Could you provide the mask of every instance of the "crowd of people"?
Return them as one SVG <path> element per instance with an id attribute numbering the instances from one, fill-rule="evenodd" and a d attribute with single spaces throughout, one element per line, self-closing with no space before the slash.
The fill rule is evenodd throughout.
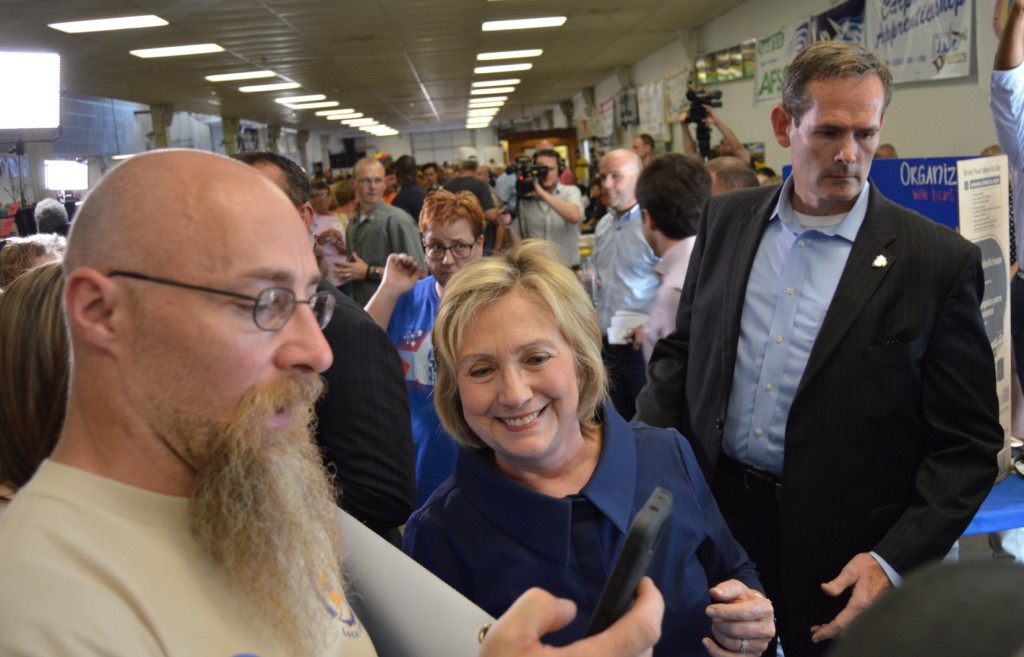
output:
<path id="1" fill-rule="evenodd" d="M 350 172 L 306 171 L 286 157 L 265 151 L 226 157 L 184 149 L 148 152 L 115 167 L 90 191 L 68 231 L 52 204 L 41 204 L 40 234 L 9 239 L 0 257 L 0 654 L 376 654 L 372 638 L 350 605 L 338 508 L 349 513 L 499 620 L 480 634 L 480 656 L 785 655 L 799 657 L 880 644 L 873 607 L 908 575 L 947 554 L 993 486 L 1002 441 L 993 354 L 979 309 L 985 280 L 979 249 L 954 232 L 886 199 L 868 179 L 893 91 L 887 66 L 861 45 L 820 41 L 801 51 L 785 73 L 783 100 L 769 114 L 773 137 L 793 155 L 788 180 L 759 180 L 747 149 L 709 106 L 704 121 L 723 135 L 712 160 L 697 156 L 685 114 L 679 118 L 687 153 L 658 153 L 647 134 L 590 162 L 565 160 L 551 143 L 539 143 L 522 166 L 358 160 Z M 673 510 L 630 610 L 607 630 L 589 638 L 584 632 L 635 516 L 657 486 L 672 493 Z M 992 104 L 1003 146 L 1015 164 L 1024 141 L 1024 10 L 1015 2 L 997 57 Z M 595 235 L 583 269 L 579 237 L 589 223 Z M 173 203 L 176 222 L 145 221 Z"/>

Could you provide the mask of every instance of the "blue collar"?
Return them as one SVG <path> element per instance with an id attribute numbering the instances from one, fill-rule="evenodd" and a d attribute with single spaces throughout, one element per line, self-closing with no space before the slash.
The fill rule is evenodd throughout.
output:
<path id="1" fill-rule="evenodd" d="M 551 497 L 527 488 L 505 476 L 494 464 L 492 450 L 462 448 L 459 452 L 455 468 L 455 480 L 473 505 L 501 530 L 551 561 L 568 566 L 572 523 L 572 499 Z M 579 493 L 588 500 L 624 534 L 628 528 L 635 496 L 637 460 L 635 440 L 630 425 L 606 401 L 602 410 L 603 417 L 601 454 L 592 477 Z"/>

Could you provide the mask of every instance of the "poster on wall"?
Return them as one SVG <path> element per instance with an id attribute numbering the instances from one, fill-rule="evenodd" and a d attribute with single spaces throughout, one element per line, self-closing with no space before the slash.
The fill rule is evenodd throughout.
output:
<path id="1" fill-rule="evenodd" d="M 615 114 L 614 110 L 615 104 L 614 98 L 610 98 L 600 104 L 599 109 L 600 124 L 599 127 L 599 135 L 602 139 L 606 139 L 610 142 L 613 136 L 614 128 L 614 118 Z"/>
<path id="2" fill-rule="evenodd" d="M 957 164 L 959 199 L 960 231 L 962 236 L 978 245 L 981 251 L 985 284 L 981 307 L 982 317 L 994 352 L 1001 425 L 1005 428 L 1010 426 L 1011 367 L 1010 354 L 1009 270 L 1009 211 L 1008 160 L 1004 154 L 999 156 L 961 160 Z"/>
<path id="3" fill-rule="evenodd" d="M 665 120 L 670 123 L 674 123 L 683 110 L 688 106 L 689 102 L 686 98 L 686 93 L 688 89 L 689 69 L 683 69 L 675 74 L 665 78 L 664 83 L 666 102 Z"/>
<path id="4" fill-rule="evenodd" d="M 966 0 L 868 0 L 865 18 L 865 45 L 875 52 L 888 66 L 895 82 L 904 82 L 965 77 L 970 74 L 969 37 L 973 21 L 972 3 Z"/>
<path id="5" fill-rule="evenodd" d="M 663 119 L 664 115 L 664 90 L 662 82 L 658 81 L 642 85 L 638 93 L 639 116 L 639 132 L 649 134 L 656 140 L 664 138 L 665 123 Z"/>
<path id="6" fill-rule="evenodd" d="M 831 40 L 839 40 L 857 43 L 863 43 L 863 37 L 865 14 L 865 0 L 850 0 L 812 17 L 811 22 L 814 35 L 814 41 Z M 893 4 L 893 0 L 888 0 L 888 4 Z"/>
<path id="7" fill-rule="evenodd" d="M 774 32 L 757 39 L 756 52 L 756 64 L 755 95 L 754 104 L 774 104 L 781 101 L 782 83 L 785 70 L 793 59 L 809 42 L 809 23 L 805 20 L 782 27 Z"/>

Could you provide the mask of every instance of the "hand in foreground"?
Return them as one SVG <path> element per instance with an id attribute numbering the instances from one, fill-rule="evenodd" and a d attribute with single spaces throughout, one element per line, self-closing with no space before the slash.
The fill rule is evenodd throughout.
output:
<path id="1" fill-rule="evenodd" d="M 703 646 L 712 657 L 723 657 L 736 654 L 761 655 L 775 634 L 774 610 L 771 602 L 758 591 L 749 588 L 739 580 L 729 580 L 719 584 L 710 590 L 711 596 L 716 602 L 708 606 L 706 613 L 712 620 L 712 637 L 703 639 Z"/>
<path id="2" fill-rule="evenodd" d="M 349 256 L 347 261 L 337 263 L 335 266 L 335 272 L 338 278 L 343 284 L 353 280 L 363 280 L 367 277 L 368 269 L 367 263 L 359 257 L 357 253 L 353 251 Z"/>
<path id="3" fill-rule="evenodd" d="M 634 350 L 641 350 L 644 344 L 644 325 L 641 324 L 626 332 L 625 335 L 626 340 L 632 344 Z"/>
<path id="4" fill-rule="evenodd" d="M 886 573 L 872 555 L 865 553 L 859 553 L 850 560 L 835 579 L 821 585 L 823 592 L 834 598 L 852 586 L 853 590 L 847 604 L 832 621 L 825 625 L 816 625 L 811 627 L 812 639 L 814 643 L 838 637 L 882 592 L 891 587 L 891 583 Z"/>
<path id="5" fill-rule="evenodd" d="M 649 578 L 644 576 L 639 585 L 633 606 L 627 613 L 604 632 L 578 641 L 565 647 L 557 648 L 541 643 L 540 637 L 567 625 L 577 614 L 573 601 L 557 598 L 538 588 L 529 589 L 496 622 L 487 634 L 479 653 L 479 657 L 632 657 L 650 654 L 652 647 L 660 637 L 664 603 L 662 596 Z"/>
<path id="6" fill-rule="evenodd" d="M 402 253 L 391 253 L 387 259 L 381 283 L 381 288 L 395 288 L 399 294 L 403 294 L 413 288 L 420 279 L 422 271 L 418 263 L 412 256 Z"/>

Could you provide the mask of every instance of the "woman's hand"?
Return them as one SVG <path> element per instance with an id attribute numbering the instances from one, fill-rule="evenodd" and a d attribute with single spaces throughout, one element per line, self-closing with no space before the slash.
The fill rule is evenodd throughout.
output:
<path id="1" fill-rule="evenodd" d="M 702 640 L 707 652 L 714 657 L 725 657 L 738 654 L 761 655 L 775 634 L 774 611 L 771 602 L 760 592 L 749 588 L 739 580 L 728 580 L 710 589 L 711 596 L 716 602 L 708 606 L 706 613 L 712 620 L 712 637 Z"/>

